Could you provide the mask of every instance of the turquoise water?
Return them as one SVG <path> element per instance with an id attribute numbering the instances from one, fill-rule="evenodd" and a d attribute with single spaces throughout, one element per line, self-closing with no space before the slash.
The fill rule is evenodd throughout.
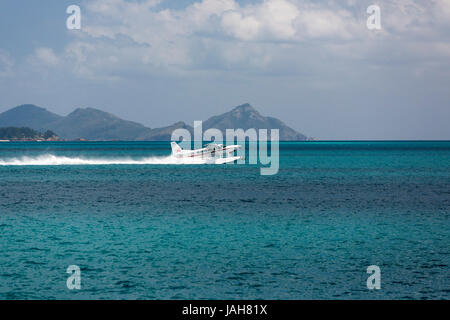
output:
<path id="1" fill-rule="evenodd" d="M 171 148 L 167 142 L 92 142 L 30 143 L 0 143 L 0 299 L 388 299 L 450 299 L 450 142 L 280 142 L 280 170 L 276 176 L 260 176 L 259 165 L 184 165 L 164 164 Z M 66 268 L 73 263 L 81 268 L 81 290 L 68 290 Z M 381 267 L 381 290 L 368 290 L 366 267 L 373 264 Z M 80 160 L 88 162 L 82 165 L 66 165 Z M 114 164 L 132 160 L 135 164 Z"/>

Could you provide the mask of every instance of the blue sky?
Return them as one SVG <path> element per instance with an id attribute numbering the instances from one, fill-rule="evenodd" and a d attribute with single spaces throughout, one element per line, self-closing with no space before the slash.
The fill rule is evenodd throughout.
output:
<path id="1" fill-rule="evenodd" d="M 81 1 L 47 0 L 40 1 L 2 0 L 0 4 L 0 112 L 23 103 L 34 103 L 60 114 L 66 114 L 78 107 L 95 107 L 152 127 L 165 126 L 182 119 L 188 123 L 227 111 L 237 105 L 249 102 L 263 114 L 278 117 L 297 130 L 309 136 L 325 139 L 450 139 L 450 0 L 423 1 L 403 0 L 362 1 L 262 0 L 255 1 L 217 0 L 139 0 L 97 0 Z M 81 30 L 66 30 L 66 8 L 72 4 L 80 5 L 82 17 Z M 376 3 L 381 9 L 381 30 L 368 30 L 366 7 Z"/>

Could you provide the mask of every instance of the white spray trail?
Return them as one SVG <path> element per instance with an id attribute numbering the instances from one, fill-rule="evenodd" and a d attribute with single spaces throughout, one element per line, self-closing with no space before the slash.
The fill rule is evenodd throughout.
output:
<path id="1" fill-rule="evenodd" d="M 176 158 L 171 156 L 157 157 L 148 157 L 139 159 L 125 158 L 127 157 L 119 158 L 93 158 L 75 157 L 59 156 L 51 154 L 47 154 L 34 157 L 29 157 L 25 156 L 17 158 L 4 159 L 0 159 L 0 166 L 46 166 L 69 165 L 149 165 L 158 164 L 162 165 L 167 164 L 203 164 L 206 162 L 201 159 Z"/>

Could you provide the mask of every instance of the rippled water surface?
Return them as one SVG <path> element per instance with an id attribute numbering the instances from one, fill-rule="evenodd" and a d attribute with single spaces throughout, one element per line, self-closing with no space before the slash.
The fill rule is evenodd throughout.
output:
<path id="1" fill-rule="evenodd" d="M 182 165 L 160 160 L 170 154 L 170 144 L 162 142 L 67 142 L 63 143 L 0 143 L 0 299 L 285 299 L 450 299 L 450 142 L 304 142 L 280 143 L 280 170 L 276 176 L 260 176 L 259 165 Z M 371 291 L 366 288 L 366 267 L 374 264 L 381 267 L 382 289 Z M 70 291 L 66 288 L 67 267 L 73 264 L 81 267 L 82 289 Z"/>

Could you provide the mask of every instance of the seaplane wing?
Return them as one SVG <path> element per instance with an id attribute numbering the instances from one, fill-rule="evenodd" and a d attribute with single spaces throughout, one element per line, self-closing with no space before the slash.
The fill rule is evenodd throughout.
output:
<path id="1" fill-rule="evenodd" d="M 236 151 L 242 147 L 239 145 L 223 146 L 222 144 L 218 144 L 212 143 L 207 145 L 203 148 L 192 150 L 187 150 L 183 149 L 175 142 L 171 142 L 172 152 L 172 156 L 183 159 L 183 158 L 195 160 L 195 162 L 204 163 L 220 164 L 234 162 L 243 158 L 239 156 L 231 156 Z"/>
<path id="2" fill-rule="evenodd" d="M 219 158 L 215 160 L 215 164 L 221 164 L 230 163 L 239 160 L 243 159 L 243 157 L 239 156 L 233 156 L 229 157 Z"/>

